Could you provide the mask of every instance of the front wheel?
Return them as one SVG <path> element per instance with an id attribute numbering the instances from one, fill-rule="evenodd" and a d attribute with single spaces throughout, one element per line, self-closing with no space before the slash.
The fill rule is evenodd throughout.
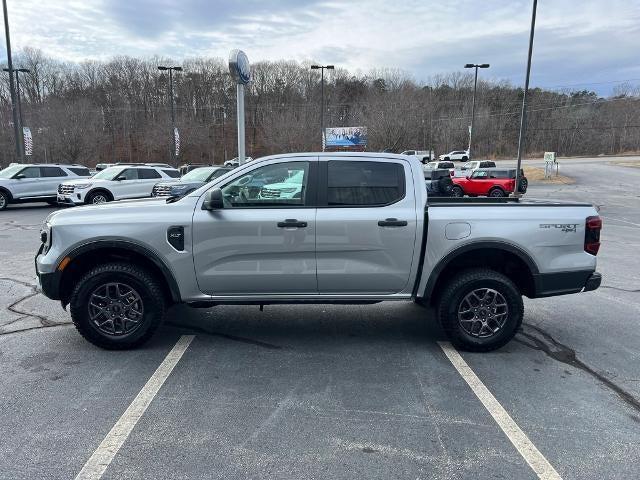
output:
<path id="1" fill-rule="evenodd" d="M 0 211 L 6 209 L 6 208 L 9 203 L 9 199 L 8 195 L 4 192 L 2 191 L 0 191 Z"/>
<path id="2" fill-rule="evenodd" d="M 460 186 L 456 185 L 454 185 L 451 189 L 451 196 L 454 197 L 460 198 L 464 196 L 464 192 L 462 188 Z"/>
<path id="3" fill-rule="evenodd" d="M 85 203 L 90 204 L 102 204 L 107 202 L 111 200 L 110 199 L 109 196 L 105 193 L 101 191 L 97 191 L 99 192 L 93 192 L 87 195 L 86 200 L 85 198 Z"/>
<path id="4" fill-rule="evenodd" d="M 76 328 L 85 339 L 101 348 L 118 350 L 138 347 L 149 340 L 162 321 L 165 308 L 165 300 L 158 282 L 144 269 L 137 266 L 118 263 L 110 263 L 95 267 L 82 277 L 76 285 L 70 299 L 70 314 Z"/>
<path id="5" fill-rule="evenodd" d="M 469 351 L 482 352 L 491 351 L 502 347 L 514 337 L 522 322 L 524 308 L 521 295 L 514 283 L 504 275 L 491 269 L 472 269 L 461 272 L 444 287 L 437 303 L 437 316 L 451 343 L 458 348 Z"/>

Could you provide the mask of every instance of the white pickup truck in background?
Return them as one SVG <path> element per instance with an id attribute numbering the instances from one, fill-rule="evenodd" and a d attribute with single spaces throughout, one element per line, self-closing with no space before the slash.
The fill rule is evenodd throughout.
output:
<path id="1" fill-rule="evenodd" d="M 359 304 L 386 301 L 413 301 L 433 308 L 447 335 L 457 347 L 475 351 L 494 350 L 510 341 L 523 320 L 523 296 L 534 298 L 595 290 L 602 279 L 595 269 L 602 221 L 591 204 L 524 201 L 516 199 L 428 199 L 422 164 L 414 157 L 382 153 L 307 153 L 270 156 L 248 163 L 182 197 L 100 205 L 51 213 L 43 227 L 35 268 L 45 295 L 70 307 L 72 320 L 83 337 L 99 346 L 113 349 L 132 348 L 148 340 L 161 322 L 167 305 L 183 302 L 199 308 L 225 304 L 320 303 Z M 273 181 L 255 182 L 271 178 L 295 178 L 292 195 L 266 194 L 274 189 Z"/>

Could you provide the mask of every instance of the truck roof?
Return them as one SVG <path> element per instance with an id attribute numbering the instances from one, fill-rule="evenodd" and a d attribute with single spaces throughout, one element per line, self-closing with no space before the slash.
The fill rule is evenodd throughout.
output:
<path id="1" fill-rule="evenodd" d="M 420 162 L 415 156 L 381 152 L 299 152 L 297 153 L 285 153 L 266 156 L 253 160 L 252 163 L 285 157 L 328 157 L 341 159 L 358 158 L 371 158 L 369 157 L 405 160 L 420 163 Z"/>

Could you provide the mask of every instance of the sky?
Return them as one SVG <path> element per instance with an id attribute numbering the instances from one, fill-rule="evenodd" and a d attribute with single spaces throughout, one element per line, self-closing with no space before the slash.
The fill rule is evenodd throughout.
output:
<path id="1" fill-rule="evenodd" d="M 328 63 L 361 73 L 384 68 L 401 69 L 417 81 L 424 82 L 434 75 L 462 70 L 464 63 L 491 63 L 490 69 L 481 71 L 482 77 L 524 85 L 532 0 L 216 0 L 7 0 L 13 51 L 30 46 L 58 59 L 71 61 L 102 60 L 119 55 L 142 57 L 161 56 L 179 60 L 190 57 L 207 56 L 226 58 L 233 47 L 243 49 L 251 61 L 287 59 Z M 623 81 L 640 85 L 640 0 L 539 0 L 530 85 L 549 88 L 591 89 L 605 96 Z M 0 60 L 6 61 L 6 51 L 1 51 Z"/>

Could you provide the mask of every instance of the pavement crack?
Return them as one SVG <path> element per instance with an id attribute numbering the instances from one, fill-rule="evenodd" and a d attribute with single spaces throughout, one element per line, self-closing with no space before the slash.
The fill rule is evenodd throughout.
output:
<path id="1" fill-rule="evenodd" d="M 617 287 L 606 285 L 601 285 L 600 288 L 612 289 L 614 290 L 631 293 L 635 293 L 640 292 L 640 289 L 628 289 Z"/>
<path id="2" fill-rule="evenodd" d="M 21 317 L 1 326 L 9 325 L 25 318 L 34 318 L 38 319 L 42 327 L 57 325 L 58 323 L 47 318 L 46 316 L 26 311 L 19 308 L 19 305 L 23 302 L 39 294 L 37 286 L 31 283 L 24 281 L 8 277 L 0 277 L 0 281 L 8 281 L 29 288 L 31 292 L 23 296 L 5 308 L 9 311 L 16 314 L 21 315 Z"/>
<path id="3" fill-rule="evenodd" d="M 541 351 L 553 359 L 560 362 L 574 367 L 580 369 L 594 378 L 606 387 L 618 395 L 618 397 L 635 410 L 640 412 L 640 400 L 638 399 L 611 380 L 595 370 L 578 358 L 575 351 L 566 345 L 556 340 L 548 333 L 541 328 L 530 324 L 523 324 L 523 328 L 518 333 L 529 341 L 516 338 L 514 340 L 532 349 Z M 537 335 L 524 330 L 525 327 L 534 331 Z"/>
<path id="4" fill-rule="evenodd" d="M 174 322 L 165 322 L 165 325 L 173 326 L 178 328 L 191 330 L 202 334 L 224 338 L 230 340 L 254 345 L 269 349 L 283 349 L 283 347 L 281 346 L 261 341 L 233 335 L 219 332 L 211 331 L 199 326 L 190 325 L 186 325 Z"/>

